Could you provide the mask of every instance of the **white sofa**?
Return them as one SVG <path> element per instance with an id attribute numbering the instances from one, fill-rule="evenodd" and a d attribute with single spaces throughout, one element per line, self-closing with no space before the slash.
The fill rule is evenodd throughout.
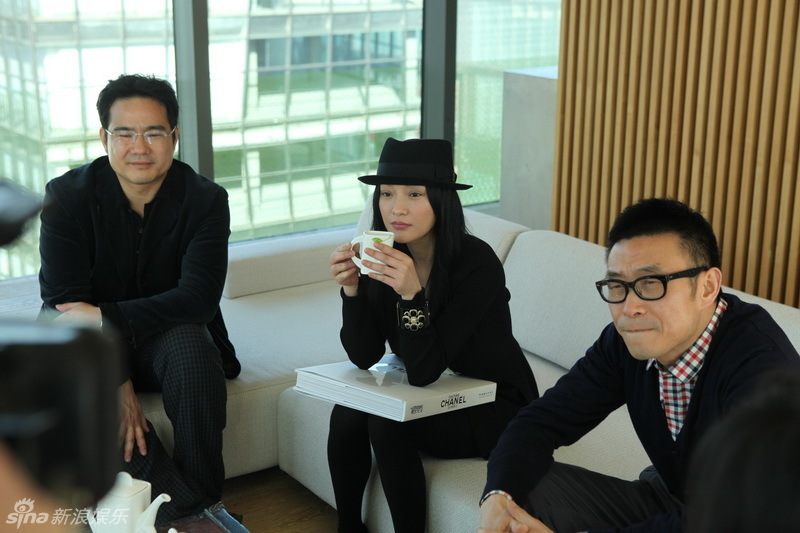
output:
<path id="1" fill-rule="evenodd" d="M 479 236 L 491 242 L 491 235 L 483 234 L 484 224 L 508 228 L 508 238 L 515 238 L 507 257 L 503 255 L 507 284 L 512 296 L 510 304 L 515 336 L 523 348 L 542 392 L 553 385 L 584 353 L 610 319 L 607 306 L 597 294 L 593 282 L 605 274 L 604 247 L 551 231 L 525 231 L 516 235 L 518 228 L 507 222 L 469 215 L 473 230 Z M 330 481 L 326 474 L 325 442 L 330 405 L 287 389 L 280 394 L 278 412 L 279 466 L 333 506 L 334 501 Z M 485 480 L 485 461 L 480 459 L 458 460 L 442 460 L 426 457 L 425 462 L 428 491 L 428 531 L 432 533 L 467 532 L 476 531 L 478 520 L 478 502 Z M 634 479 L 650 463 L 635 434 L 624 407 L 615 412 L 594 430 L 572 446 L 557 450 L 555 459 L 626 479 Z M 366 523 L 373 532 L 392 531 L 390 514 L 374 469 L 365 504 Z M 800 349 L 800 310 L 725 288 L 725 290 L 767 308 L 787 333 L 794 345 Z"/>
<path id="2" fill-rule="evenodd" d="M 231 245 L 228 278 L 221 303 L 228 328 L 243 365 L 242 375 L 228 384 L 228 423 L 223 441 L 227 478 L 277 465 L 330 504 L 334 503 L 325 454 L 330 404 L 294 393 L 295 368 L 347 359 L 337 336 L 341 321 L 339 287 L 329 278 L 328 259 L 334 247 L 350 240 L 356 231 L 353 227 Z M 467 209 L 467 220 L 472 232 L 492 245 L 505 267 L 515 333 L 534 371 L 541 393 L 548 388 L 576 361 L 609 321 L 608 309 L 594 290 L 593 282 L 605 274 L 604 253 L 600 246 L 550 231 L 531 231 L 522 226 Z M 429 504 L 428 531 L 435 533 L 476 531 L 478 514 L 477 504 L 485 478 L 485 460 L 441 460 L 425 457 Z M 632 480 L 649 463 L 622 408 L 575 445 L 557 451 L 556 459 Z M 0 283 L 0 315 L 34 316 L 39 304 L 37 280 L 33 277 Z M 375 472 L 366 494 L 364 511 L 368 527 L 375 533 L 392 531 L 390 515 Z M 769 309 L 795 345 L 800 347 L 800 310 L 730 290 Z M 171 431 L 158 395 L 145 395 L 142 399 L 147 414 L 169 447 Z M 366 224 L 367 214 L 358 227 Z"/>

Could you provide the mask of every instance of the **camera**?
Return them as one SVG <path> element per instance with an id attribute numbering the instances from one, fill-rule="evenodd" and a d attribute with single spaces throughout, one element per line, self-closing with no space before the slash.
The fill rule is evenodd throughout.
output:
<path id="1" fill-rule="evenodd" d="M 17 461 L 40 486 L 63 503 L 78 508 L 92 505 L 110 489 L 121 464 L 118 452 L 118 436 L 119 418 L 117 389 L 122 380 L 121 357 L 117 344 L 96 330 L 80 326 L 17 320 L 0 320 L 0 438 Z M 0 247 L 9 244 L 21 235 L 27 223 L 42 207 L 38 197 L 5 180 L 0 180 Z M 6 480 L 0 471 L 0 482 L 7 487 L 14 480 Z"/>

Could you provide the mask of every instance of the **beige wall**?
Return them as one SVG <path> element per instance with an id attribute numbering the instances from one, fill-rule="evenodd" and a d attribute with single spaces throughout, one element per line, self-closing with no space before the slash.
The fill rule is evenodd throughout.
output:
<path id="1" fill-rule="evenodd" d="M 553 168 L 557 75 L 557 67 L 546 67 L 505 71 L 503 85 L 503 119 L 499 214 L 502 218 L 522 224 L 533 229 L 550 229 L 552 216 Z"/>

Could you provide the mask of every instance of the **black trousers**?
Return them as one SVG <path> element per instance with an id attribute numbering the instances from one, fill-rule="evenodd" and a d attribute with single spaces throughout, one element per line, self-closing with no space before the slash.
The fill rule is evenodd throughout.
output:
<path id="1" fill-rule="evenodd" d="M 372 465 L 373 450 L 383 489 L 387 499 L 396 533 L 421 533 L 425 531 L 426 517 L 426 483 L 420 452 L 441 458 L 467 458 L 481 455 L 465 410 L 457 411 L 405 422 L 397 422 L 337 405 L 331 415 L 328 443 L 328 458 L 339 522 L 339 533 L 366 532 L 362 522 L 362 500 Z"/>
<path id="2" fill-rule="evenodd" d="M 627 526 L 643 522 L 650 517 L 680 509 L 683 504 L 668 491 L 666 486 L 652 466 L 645 469 L 637 481 L 628 481 L 598 473 L 580 467 L 556 462 L 529 495 L 524 507 L 529 513 L 557 532 L 573 532 Z"/>
<path id="3" fill-rule="evenodd" d="M 165 331 L 144 341 L 132 356 L 132 380 L 136 391 L 161 392 L 166 413 L 173 426 L 174 436 L 174 448 L 171 456 L 166 452 L 149 421 L 150 432 L 145 434 L 147 445 L 147 455 L 142 456 L 135 447 L 132 461 L 122 467 L 135 478 L 149 481 L 152 485 L 152 497 L 164 492 L 172 498 L 170 502 L 162 504 L 159 510 L 157 524 L 194 514 L 220 500 L 225 475 L 222 454 L 222 435 L 226 422 L 226 408 L 227 392 L 219 352 L 205 326 L 199 325 L 181 325 Z"/>

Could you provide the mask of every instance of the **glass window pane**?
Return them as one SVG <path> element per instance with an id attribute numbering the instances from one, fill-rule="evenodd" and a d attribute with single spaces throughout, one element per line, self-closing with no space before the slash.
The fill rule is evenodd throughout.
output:
<path id="1" fill-rule="evenodd" d="M 239 149 L 233 150 L 219 150 L 215 151 L 214 164 L 215 179 L 230 177 L 236 177 L 241 176 L 242 172 L 243 152 Z"/>
<path id="2" fill-rule="evenodd" d="M 292 37 L 291 62 L 294 65 L 300 65 L 314 63 L 321 63 L 326 62 L 327 56 L 327 36 L 311 36 L 307 37 Z"/>
<path id="3" fill-rule="evenodd" d="M 0 121 L 5 125 L 0 131 L 0 173 L 42 196 L 46 182 L 70 169 L 88 162 L 104 153 L 98 134 L 100 124 L 95 107 L 98 92 L 108 81 L 124 72 L 143 72 L 165 78 L 175 84 L 173 51 L 172 0 L 148 0 L 146 10 L 138 3 L 116 0 L 38 0 L 34 2 L 3 2 L 14 7 L 3 11 L 0 33 Z M 35 274 L 39 268 L 38 231 L 35 227 L 29 229 L 13 248 L 0 250 L 0 278 Z"/>
<path id="4" fill-rule="evenodd" d="M 274 173 L 284 171 L 288 168 L 287 159 L 287 146 L 283 145 L 278 146 L 269 146 L 259 149 L 260 163 L 260 172 L 265 173 Z"/>
<path id="5" fill-rule="evenodd" d="M 503 3 L 492 0 L 460 0 L 458 4 L 457 25 L 457 86 L 455 152 L 459 178 L 475 186 L 461 193 L 462 200 L 467 204 L 493 202 L 499 200 L 502 114 L 503 71 L 510 69 L 551 65 L 557 65 L 560 28 L 561 0 L 511 0 Z"/>
<path id="6" fill-rule="evenodd" d="M 229 193 L 246 197 L 236 201 L 249 207 L 233 214 L 236 219 L 232 240 L 250 238 L 356 222 L 370 189 L 357 181 L 357 176 L 373 170 L 384 139 L 391 135 L 402 139 L 419 136 L 420 114 L 419 68 L 421 47 L 422 1 L 406 2 L 395 0 L 251 0 L 249 10 L 238 12 L 213 8 L 217 0 L 209 0 L 210 25 L 217 16 L 249 16 L 249 32 L 216 33 L 210 47 L 212 115 L 214 131 L 233 129 L 242 132 L 249 151 L 243 166 L 245 186 Z M 244 62 L 218 52 L 221 43 L 241 49 Z M 215 149 L 233 150 L 233 145 L 220 146 L 215 142 Z M 229 80 L 239 80 L 238 97 L 235 84 Z M 215 81 L 225 79 L 228 85 Z"/>
<path id="7" fill-rule="evenodd" d="M 258 39 L 251 41 L 250 45 L 251 53 L 255 55 L 254 59 L 258 69 L 274 67 L 284 67 L 288 62 L 288 58 L 287 54 L 288 48 L 288 39 L 284 38 L 270 38 L 266 39 Z"/>

